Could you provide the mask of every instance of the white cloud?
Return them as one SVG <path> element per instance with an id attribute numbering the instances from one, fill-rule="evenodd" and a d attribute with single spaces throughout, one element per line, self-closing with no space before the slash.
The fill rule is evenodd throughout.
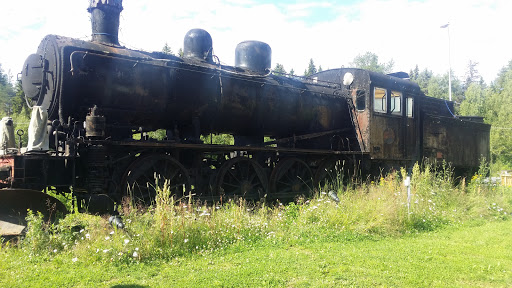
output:
<path id="1" fill-rule="evenodd" d="M 177 52 L 182 45 L 185 33 L 192 28 L 204 28 L 212 35 L 215 52 L 224 63 L 233 64 L 235 46 L 243 40 L 260 40 L 268 43 L 273 49 L 273 64 L 282 63 L 288 71 L 292 68 L 299 74 L 303 72 L 311 58 L 325 69 L 346 66 L 359 54 L 369 51 L 376 53 L 382 63 L 394 59 L 396 70 L 408 71 L 418 64 L 421 69 L 428 68 L 439 74 L 446 73 L 448 69 L 448 39 L 447 30 L 438 28 L 449 21 L 451 40 L 451 65 L 457 77 L 463 78 L 469 60 L 479 62 L 478 69 L 487 82 L 494 80 L 499 69 L 512 59 L 512 41 L 508 40 L 506 29 L 512 26 L 512 19 L 507 15 L 512 9 L 512 2 L 504 0 L 471 0 L 463 2 L 439 0 L 410 1 L 402 0 L 368 0 L 347 6 L 333 1 L 310 2 L 291 5 L 279 4 L 263 4 L 258 1 L 213 0 L 209 1 L 193 0 L 181 1 L 179 6 L 170 1 L 156 0 L 124 1 L 121 21 L 120 40 L 126 47 L 148 50 L 160 50 L 166 42 Z M 44 1 L 28 0 L 23 2 L 7 1 L 0 15 L 0 62 L 5 70 L 11 69 L 14 74 L 20 71 L 24 60 L 28 55 L 35 52 L 40 41 L 47 34 L 57 34 L 71 37 L 88 38 L 90 34 L 89 15 L 86 10 L 89 1 L 53 0 L 50 5 Z M 337 17 L 331 17 L 314 22 L 309 10 L 323 7 L 335 12 Z"/>

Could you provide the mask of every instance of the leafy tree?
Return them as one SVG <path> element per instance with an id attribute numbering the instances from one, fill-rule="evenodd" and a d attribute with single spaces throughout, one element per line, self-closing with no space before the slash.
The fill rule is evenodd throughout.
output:
<path id="1" fill-rule="evenodd" d="M 0 65 L 0 86 L 5 86 L 9 84 L 9 80 L 8 75 L 4 73 L 1 62 Z"/>
<path id="2" fill-rule="evenodd" d="M 449 83 L 448 79 L 449 75 L 447 73 L 441 76 L 437 75 L 431 76 L 428 82 L 426 91 L 424 91 L 426 95 L 432 97 L 442 99 L 448 99 L 449 91 Z M 464 97 L 463 96 L 462 85 L 459 79 L 452 76 L 451 86 L 452 90 L 452 100 L 458 103 L 461 103 Z"/>
<path id="3" fill-rule="evenodd" d="M 490 138 L 491 142 L 491 151 L 492 161 L 504 163 L 508 167 L 512 167 L 512 135 L 512 61 L 510 61 L 500 72 L 496 80 L 488 87 L 483 91 L 484 105 L 484 110 L 485 122 L 492 125 Z M 470 99 L 470 95 L 466 95 L 468 101 Z M 469 91 L 474 86 L 470 86 L 467 91 Z"/>
<path id="4" fill-rule="evenodd" d="M 433 72 L 432 71 L 425 68 L 425 69 L 420 72 L 417 77 L 415 81 L 417 82 L 419 86 L 424 92 L 424 93 L 428 94 L 428 84 L 433 76 Z"/>
<path id="5" fill-rule="evenodd" d="M 9 82 L 9 78 L 7 74 L 4 73 L 0 63 L 0 113 L 3 115 L 10 115 L 11 111 L 11 99 L 15 96 L 15 92 L 13 87 L 11 83 Z"/>
<path id="6" fill-rule="evenodd" d="M 234 145 L 234 139 L 233 135 L 229 134 L 209 134 L 207 135 L 201 135 L 200 138 L 203 142 L 203 143 L 208 144 L 229 145 Z"/>
<path id="7" fill-rule="evenodd" d="M 420 72 L 418 65 L 416 65 L 414 70 L 411 70 L 409 74 L 410 76 L 410 80 L 417 83 L 422 91 L 426 94 L 428 95 L 428 84 L 433 75 L 433 72 L 427 69 L 425 69 Z"/>
<path id="8" fill-rule="evenodd" d="M 16 83 L 15 91 L 15 95 L 11 100 L 11 105 L 12 113 L 15 114 L 26 113 L 28 117 L 29 111 L 25 98 L 25 95 L 22 89 L 20 81 Z"/>
<path id="9" fill-rule="evenodd" d="M 304 76 L 308 77 L 316 73 L 317 73 L 317 69 L 312 58 L 311 58 L 309 62 L 308 68 L 304 71 Z"/>
<path id="10" fill-rule="evenodd" d="M 323 70 L 321 64 L 318 69 L 318 72 L 322 72 Z"/>
<path id="11" fill-rule="evenodd" d="M 276 63 L 275 68 L 274 66 L 273 72 L 274 74 L 279 76 L 283 76 L 287 74 L 286 70 L 285 70 L 283 65 L 279 63 Z"/>
<path id="12" fill-rule="evenodd" d="M 294 76 L 295 74 L 295 72 L 293 68 L 292 68 L 289 73 L 290 76 Z"/>
<path id="13" fill-rule="evenodd" d="M 378 57 L 375 53 L 369 52 L 364 53 L 366 54 L 360 54 L 354 58 L 353 62 L 349 64 L 354 67 L 372 71 L 386 74 L 392 71 L 394 64 L 393 59 L 386 63 L 379 63 Z"/>
<path id="14" fill-rule="evenodd" d="M 464 99 L 460 105 L 459 113 L 464 116 L 484 116 L 485 112 L 485 104 L 484 89 L 480 83 L 471 83 L 467 88 L 464 94 Z"/>
<path id="15" fill-rule="evenodd" d="M 182 48 L 180 48 L 178 52 L 178 56 L 182 58 L 184 53 Z"/>

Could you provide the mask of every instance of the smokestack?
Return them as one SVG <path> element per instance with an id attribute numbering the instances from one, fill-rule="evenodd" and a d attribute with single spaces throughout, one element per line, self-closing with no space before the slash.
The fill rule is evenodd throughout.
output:
<path id="1" fill-rule="evenodd" d="M 91 13 L 92 33 L 92 41 L 115 45 L 119 45 L 118 34 L 120 13 L 123 9 L 122 4 L 122 0 L 90 0 L 90 5 L 87 11 Z"/>

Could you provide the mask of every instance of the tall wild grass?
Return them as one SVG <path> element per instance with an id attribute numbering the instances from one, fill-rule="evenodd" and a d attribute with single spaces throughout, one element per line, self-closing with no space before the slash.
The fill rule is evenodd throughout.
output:
<path id="1" fill-rule="evenodd" d="M 341 181 L 319 189 L 316 195 L 310 199 L 298 198 L 294 203 L 248 203 L 241 199 L 231 200 L 223 205 L 194 202 L 190 199 L 178 200 L 171 197 L 167 184 L 159 191 L 153 206 L 141 208 L 126 200 L 121 206 L 125 229 L 116 229 L 109 225 L 107 216 L 103 217 L 77 213 L 70 214 L 56 224 L 45 223 L 40 215 L 30 213 L 28 217 L 28 232 L 18 246 L 31 257 L 37 255 L 50 258 L 55 253 L 69 253 L 71 261 L 111 261 L 127 263 L 171 258 L 237 247 L 249 247 L 253 245 L 277 245 L 316 241 L 353 241 L 360 238 L 393 236 L 434 230 L 447 225 L 457 225 L 477 219 L 508 219 L 512 206 L 512 190 L 508 187 L 484 183 L 482 175 L 486 175 L 485 166 L 470 179 L 459 179 L 455 185 L 452 170 L 445 165 L 440 167 L 428 164 L 422 167 L 415 165 L 411 174 L 410 198 L 402 181 L 407 177 L 405 170 L 392 172 L 375 181 L 368 181 L 355 185 L 340 185 Z M 333 189 L 337 191 L 339 199 L 338 204 L 327 195 Z"/>

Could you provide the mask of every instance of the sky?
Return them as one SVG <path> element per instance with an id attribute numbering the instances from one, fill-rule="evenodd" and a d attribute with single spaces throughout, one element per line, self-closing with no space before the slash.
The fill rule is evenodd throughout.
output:
<path id="1" fill-rule="evenodd" d="M 119 40 L 125 47 L 149 51 L 160 51 L 166 43 L 176 52 L 183 47 L 183 38 L 187 31 L 194 28 L 206 29 L 212 35 L 214 52 L 224 64 L 233 65 L 236 45 L 245 40 L 258 40 L 268 43 L 272 49 L 272 67 L 279 62 L 288 71 L 293 68 L 296 74 L 302 75 L 312 57 L 317 67 L 321 65 L 324 70 L 350 66 L 355 57 L 368 51 L 377 54 L 380 62 L 394 61 L 394 71 L 408 72 L 417 65 L 421 71 L 426 68 L 440 75 L 448 72 L 450 63 L 454 76 L 463 81 L 470 60 L 479 63 L 476 68 L 486 83 L 494 81 L 498 73 L 512 58 L 512 41 L 508 32 L 512 25 L 512 0 L 348 0 L 318 0 L 314 1 L 288 0 L 124 0 L 120 26 Z M 91 33 L 90 17 L 87 11 L 89 0 L 26 0 L 22 1 L 4 1 L 0 14 L 0 63 L 5 73 L 9 72 L 16 78 L 29 54 L 35 53 L 42 38 L 48 34 L 53 34 L 88 40 Z M 439 27 L 450 22 L 449 29 Z"/>

